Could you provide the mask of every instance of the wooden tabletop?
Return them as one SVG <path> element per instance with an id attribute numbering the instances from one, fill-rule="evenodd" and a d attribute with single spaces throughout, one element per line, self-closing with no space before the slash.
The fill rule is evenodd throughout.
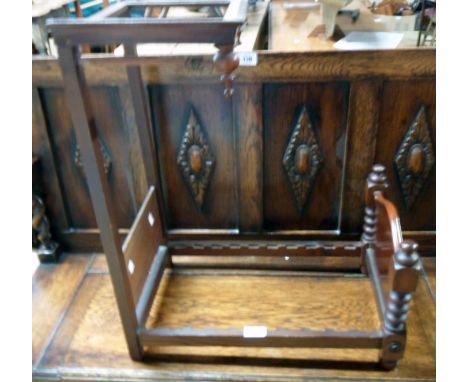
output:
<path id="1" fill-rule="evenodd" d="M 151 354 L 145 363 L 133 362 L 128 355 L 104 255 L 64 255 L 58 265 L 41 265 L 33 277 L 33 380 L 56 380 L 62 378 L 75 381 L 84 380 L 116 381 L 183 380 L 295 380 L 299 379 L 360 381 L 367 380 L 435 380 L 435 260 L 424 259 L 425 267 L 417 290 L 408 325 L 409 338 L 405 358 L 396 370 L 389 372 L 377 370 L 373 364 L 377 357 L 376 350 L 366 350 L 255 348 L 217 348 L 213 347 L 191 348 L 170 347 L 146 349 Z M 377 320 L 370 284 L 363 278 L 323 277 L 318 283 L 310 284 L 308 277 L 293 275 L 279 277 L 273 272 L 262 274 L 217 274 L 212 270 L 187 271 L 182 269 L 164 278 L 172 281 L 161 290 L 165 297 L 155 302 L 164 305 L 158 310 L 153 309 L 151 320 L 171 326 L 192 323 L 218 325 L 221 320 L 231 325 L 241 318 L 254 320 L 264 317 L 268 325 L 295 325 L 338 326 L 345 329 L 354 325 L 365 327 L 376 326 Z M 284 320 L 291 311 L 302 312 L 304 316 L 289 322 Z M 356 293 L 361 293 L 362 300 L 356 300 Z M 364 361 L 358 364 L 351 362 L 357 359 Z M 214 289 L 220 293 L 208 293 Z M 216 311 L 218 305 L 225 308 Z M 311 301 L 304 307 L 306 299 Z M 248 306 L 257 307 L 252 311 Z"/>

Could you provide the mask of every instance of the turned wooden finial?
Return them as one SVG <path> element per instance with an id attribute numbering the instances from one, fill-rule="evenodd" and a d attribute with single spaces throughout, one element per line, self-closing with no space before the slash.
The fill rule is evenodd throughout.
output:
<path id="1" fill-rule="evenodd" d="M 235 77 L 233 73 L 235 69 L 239 66 L 239 58 L 234 54 L 233 50 L 234 46 L 230 45 L 228 46 L 218 46 L 219 50 L 213 58 L 214 65 L 216 70 L 222 74 L 220 78 L 224 83 L 225 88 L 224 91 L 224 95 L 227 97 L 231 97 L 234 92 L 233 85 L 233 81 Z"/>
<path id="2" fill-rule="evenodd" d="M 379 164 L 375 164 L 368 176 L 366 184 L 365 197 L 366 204 L 365 209 L 363 232 L 362 240 L 367 244 L 375 243 L 375 236 L 377 227 L 376 210 L 374 196 L 375 191 L 384 191 L 388 187 L 388 183 L 385 171 L 386 171 L 385 166 Z"/>
<path id="3" fill-rule="evenodd" d="M 366 193 L 370 198 L 368 201 L 373 205 L 373 192 L 378 191 L 383 191 L 388 187 L 388 183 L 386 173 L 386 167 L 380 164 L 375 164 L 367 179 L 366 189 Z"/>
<path id="4" fill-rule="evenodd" d="M 390 264 L 389 277 L 391 289 L 388 300 L 385 315 L 385 329 L 391 332 L 396 333 L 404 331 L 409 309 L 409 305 L 412 298 L 412 293 L 416 290 L 420 268 L 419 256 L 417 252 L 418 245 L 414 242 L 408 240 L 403 242 L 399 251 L 394 256 L 394 261 Z"/>

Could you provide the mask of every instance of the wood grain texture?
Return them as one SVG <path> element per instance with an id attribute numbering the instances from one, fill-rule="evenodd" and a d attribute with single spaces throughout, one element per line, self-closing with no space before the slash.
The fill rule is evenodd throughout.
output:
<path id="1" fill-rule="evenodd" d="M 378 125 L 378 108 L 380 101 L 381 83 L 377 80 L 361 80 L 352 82 L 350 92 L 350 104 L 348 124 L 348 134 L 346 158 L 346 163 L 343 194 L 343 201 L 341 221 L 341 227 L 342 232 L 351 233 L 361 233 L 363 221 L 365 200 L 362 196 L 365 188 L 366 178 L 374 163 L 376 141 Z"/>
<path id="2" fill-rule="evenodd" d="M 144 285 L 147 279 L 149 270 L 158 250 L 159 245 L 162 244 L 163 236 L 160 224 L 157 219 L 158 215 L 157 203 L 155 193 L 155 189 L 152 185 L 127 236 L 122 246 L 123 254 L 127 265 L 129 278 L 134 304 L 137 305 L 140 299 Z"/>
<path id="3" fill-rule="evenodd" d="M 151 87 L 150 92 L 151 96 L 150 101 L 156 133 L 162 177 L 168 228 L 237 228 L 237 192 L 235 172 L 235 154 L 233 144 L 232 114 L 229 100 L 221 96 L 216 86 L 204 85 L 183 86 L 179 85 L 158 87 Z M 177 163 L 177 159 L 190 113 L 193 109 L 216 163 L 204 197 L 204 202 L 202 210 L 198 207 L 185 180 Z"/>
<path id="4" fill-rule="evenodd" d="M 416 77 L 435 77 L 435 50 L 408 49 L 408 50 L 325 52 L 282 53 L 258 51 L 259 64 L 255 67 L 239 67 L 236 71 L 236 83 L 247 81 L 303 80 L 308 81 L 317 80 L 362 79 L 375 77 L 409 79 Z M 147 57 L 135 59 L 118 58 L 95 55 L 84 58 L 83 62 L 89 85 L 100 84 L 117 85 L 127 83 L 125 65 L 132 62 L 142 64 L 143 80 L 151 84 L 162 83 L 182 83 L 204 81 L 218 84 L 218 88 L 222 91 L 222 84 L 218 83 L 219 75 L 213 68 L 212 55 Z M 33 86 L 60 86 L 62 79 L 56 58 L 33 58 Z"/>
<path id="5" fill-rule="evenodd" d="M 96 228 L 96 222 L 90 200 L 85 178 L 81 169 L 75 164 L 73 156 L 77 143 L 72 126 L 67 104 L 62 90 L 50 88 L 43 91 L 44 105 L 44 111 L 51 133 L 50 139 L 52 150 L 60 166 L 57 168 L 62 185 L 64 198 L 70 220 L 70 226 L 76 228 Z M 112 163 L 108 177 L 111 188 L 120 192 L 115 204 L 117 218 L 120 227 L 129 227 L 136 213 L 137 208 L 135 198 L 131 196 L 133 192 L 131 177 L 131 166 L 125 143 L 127 139 L 123 127 L 122 109 L 116 88 L 102 87 L 91 91 L 93 106 L 95 112 L 98 134 L 110 154 Z M 70 209 L 70 205 L 79 205 L 80 209 Z"/>
<path id="6" fill-rule="evenodd" d="M 213 275 L 201 276 L 181 275 L 165 276 L 161 289 L 161 293 L 156 296 L 155 305 L 150 315 L 147 327 L 170 328 L 214 328 L 218 329 L 241 328 L 245 326 L 266 326 L 270 329 L 313 330 L 325 330 L 329 328 L 338 331 L 354 330 L 367 331 L 379 330 L 380 326 L 377 309 L 373 301 L 373 291 L 369 279 L 357 279 L 323 278 L 315 279 L 304 277 L 277 277 Z M 354 294 L 360 298 L 351 298 Z M 234 308 L 237 314 L 232 315 Z"/>
<path id="7" fill-rule="evenodd" d="M 86 273 L 88 267 L 92 259 L 91 256 L 75 254 L 77 255 L 64 255 L 61 259 L 59 264 L 41 264 L 33 276 L 32 283 L 32 367 L 36 367 L 54 334 L 54 330 L 59 324 L 72 300 L 73 297 Z"/>
<path id="8" fill-rule="evenodd" d="M 436 213 L 435 209 L 436 181 L 436 167 L 433 167 L 418 197 L 410 209 L 406 207 L 394 163 L 397 152 L 413 120 L 422 104 L 426 104 L 428 119 L 428 127 L 435 157 L 436 155 L 436 134 L 435 81 L 422 79 L 411 81 L 392 81 L 384 82 L 382 96 L 385 101 L 380 107 L 379 130 L 377 140 L 375 162 L 387 166 L 390 187 L 386 196 L 394 202 L 399 212 L 402 226 L 404 230 L 418 230 L 435 231 L 435 223 Z"/>
<path id="9" fill-rule="evenodd" d="M 263 219 L 263 170 L 262 166 L 263 158 L 263 126 L 262 103 L 262 87 L 258 84 L 249 84 L 247 85 L 235 86 L 236 97 L 233 100 L 233 114 L 234 116 L 233 127 L 237 135 L 238 180 L 239 188 L 239 228 L 245 232 L 258 232 L 262 229 Z"/>
<path id="10" fill-rule="evenodd" d="M 128 357 L 125 341 L 108 275 L 88 275 L 85 280 L 57 332 L 41 364 L 33 370 L 33 379 L 46 381 L 61 378 L 76 381 L 91 380 L 114 381 L 124 379 L 130 381 L 148 381 L 157 379 L 172 380 L 211 380 L 215 379 L 268 381 L 293 379 L 327 381 L 331 380 L 370 381 L 392 380 L 435 381 L 435 356 L 433 338 L 428 332 L 431 320 L 427 313 L 430 309 L 435 313 L 435 305 L 421 279 L 414 301 L 408 325 L 409 336 L 405 357 L 396 370 L 390 372 L 378 371 L 369 362 L 377 361 L 377 354 L 374 350 L 300 349 L 267 348 L 263 349 L 206 347 L 150 347 L 150 355 L 145 363 L 135 362 Z M 236 315 L 238 305 L 231 304 L 232 317 Z M 348 363 L 358 359 L 362 360 L 365 364 Z M 348 292 L 344 288 L 341 292 L 345 299 Z M 47 277 L 53 278 L 55 273 L 51 270 Z M 246 290 L 248 294 L 258 292 L 253 290 Z"/>
<path id="11" fill-rule="evenodd" d="M 341 188 L 343 172 L 346 131 L 348 87 L 346 83 L 337 83 L 285 84 L 269 84 L 265 86 L 263 111 L 265 116 L 264 137 L 265 150 L 264 159 L 264 229 L 269 231 L 282 230 L 337 230 L 339 213 L 341 202 Z M 301 214 L 297 209 L 291 185 L 283 165 L 283 159 L 300 111 L 306 107 L 323 161 L 318 171 L 307 202 Z"/>

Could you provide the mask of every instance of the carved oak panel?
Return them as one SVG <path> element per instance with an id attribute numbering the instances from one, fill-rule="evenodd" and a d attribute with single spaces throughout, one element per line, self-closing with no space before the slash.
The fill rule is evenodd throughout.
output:
<path id="1" fill-rule="evenodd" d="M 311 193 L 317 173 L 323 161 L 319 145 L 310 120 L 306 106 L 302 106 L 300 114 L 296 122 L 283 158 L 283 164 L 287 173 L 288 179 L 295 197 L 297 207 L 299 212 L 302 213 Z"/>
<path id="2" fill-rule="evenodd" d="M 155 136 L 158 150 L 167 220 L 169 229 L 230 229 L 238 227 L 237 178 L 237 169 L 238 162 L 235 157 L 234 132 L 232 126 L 231 102 L 224 97 L 220 97 L 218 84 L 207 85 L 183 85 L 151 86 L 149 90 Z"/>
<path id="3" fill-rule="evenodd" d="M 410 81 L 390 81 L 384 82 L 381 97 L 382 101 L 380 110 L 379 125 L 374 163 L 383 163 L 388 169 L 387 173 L 389 180 L 388 198 L 394 201 L 400 214 L 401 224 L 404 230 L 408 231 L 427 230 L 435 230 L 436 165 L 434 165 L 436 156 L 435 83 L 433 79 Z"/>
<path id="4" fill-rule="evenodd" d="M 399 148 L 395 158 L 395 163 L 402 191 L 407 209 L 410 209 L 418 197 L 425 182 L 426 181 L 435 162 L 433 147 L 428 128 L 427 113 L 425 105 L 422 105 L 410 126 Z"/>
<path id="5" fill-rule="evenodd" d="M 90 229 L 97 226 L 82 167 L 80 165 L 81 160 L 66 100 L 62 89 L 54 88 L 49 88 L 42 91 L 43 109 L 55 162 L 61 186 L 62 196 L 67 207 L 65 212 L 69 227 Z M 95 112 L 97 131 L 108 167 L 107 174 L 112 196 L 117 207 L 117 220 L 120 227 L 129 227 L 136 215 L 138 204 L 135 198 L 133 179 L 128 151 L 132 144 L 129 139 L 122 105 L 117 87 L 93 87 L 91 90 L 92 102 Z"/>
<path id="6" fill-rule="evenodd" d="M 265 149 L 263 169 L 264 195 L 264 229 L 269 231 L 288 230 L 311 231 L 315 230 L 326 231 L 338 229 L 345 148 L 348 95 L 348 83 L 321 83 L 289 84 L 269 84 L 265 86 L 263 111 L 264 115 L 264 145 Z"/>
<path id="7" fill-rule="evenodd" d="M 187 185 L 198 208 L 202 210 L 205 198 L 206 191 L 209 185 L 215 164 L 215 159 L 208 144 L 207 139 L 204 134 L 193 109 L 191 109 L 177 158 L 177 162 L 181 171 L 181 173 Z"/>

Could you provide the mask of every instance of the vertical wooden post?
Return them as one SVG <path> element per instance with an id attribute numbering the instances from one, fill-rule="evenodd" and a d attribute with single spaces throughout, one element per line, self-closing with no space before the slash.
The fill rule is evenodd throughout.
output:
<path id="1" fill-rule="evenodd" d="M 164 211 L 164 203 L 162 195 L 161 181 L 155 145 L 156 145 L 155 137 L 153 133 L 148 104 L 142 77 L 140 66 L 127 66 L 127 74 L 137 129 L 143 156 L 143 162 L 148 183 L 148 187 L 154 186 L 156 190 L 156 195 L 158 206 L 158 224 L 160 224 L 163 235 L 164 243 L 166 242 L 167 232 Z M 137 57 L 136 44 L 128 44 L 124 46 L 126 57 Z"/>
<path id="2" fill-rule="evenodd" d="M 377 219 L 376 215 L 377 213 L 374 195 L 376 191 L 384 192 L 385 189 L 388 188 L 388 184 L 384 166 L 378 164 L 373 166 L 372 170 L 367 178 L 365 192 L 365 203 L 366 203 L 363 229 L 362 242 L 364 243 L 361 255 L 361 270 L 363 273 L 367 273 L 366 257 L 366 251 L 369 246 L 374 246 L 376 239 L 377 223 Z"/>
<path id="3" fill-rule="evenodd" d="M 384 318 L 384 331 L 385 335 L 380 356 L 380 363 L 386 369 L 393 369 L 403 356 L 406 344 L 406 323 L 408 316 L 410 303 L 412 299 L 412 294 L 416 289 L 420 268 L 420 263 L 419 256 L 417 252 L 417 244 L 411 241 L 403 241 L 401 247 L 401 249 L 394 255 L 389 267 L 388 278 L 389 276 L 389 292 L 387 300 Z"/>
<path id="4" fill-rule="evenodd" d="M 57 41 L 60 64 L 64 80 L 64 88 L 70 111 L 72 122 L 83 156 L 82 160 L 88 186 L 109 268 L 121 319 L 130 354 L 133 359 L 140 360 L 144 354 L 137 336 L 137 318 L 126 265 L 121 246 L 109 185 L 106 177 L 91 104 L 90 97 L 83 70 L 79 64 L 79 52 L 77 48 L 66 45 L 64 41 Z"/>

